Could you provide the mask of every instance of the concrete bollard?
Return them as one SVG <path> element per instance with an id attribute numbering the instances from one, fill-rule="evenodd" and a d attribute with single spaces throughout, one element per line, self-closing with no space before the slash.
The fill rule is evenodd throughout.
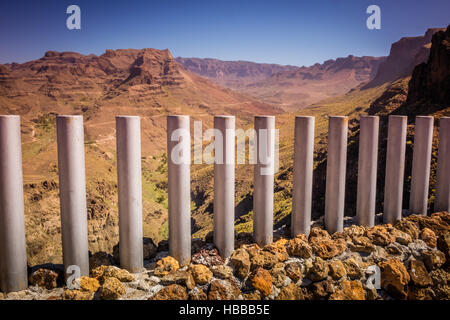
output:
<path id="1" fill-rule="evenodd" d="M 388 136 L 386 160 L 385 182 L 384 197 L 384 206 L 383 219 L 384 223 L 388 223 L 393 224 L 402 217 L 403 184 L 404 182 L 405 155 L 406 143 L 407 117 L 394 115 L 389 117 L 388 128 Z"/>
<path id="2" fill-rule="evenodd" d="M 189 116 L 167 116 L 167 139 L 168 161 L 168 190 L 169 212 L 169 254 L 176 259 L 181 265 L 185 265 L 189 264 L 191 257 L 191 220 L 190 208 L 191 204 L 190 191 L 190 162 L 191 158 L 190 149 L 190 129 Z"/>
<path id="3" fill-rule="evenodd" d="M 23 183 L 22 170 L 21 140 L 20 123 L 20 117 L 12 115 L 1 115 L 0 118 L 0 289 L 5 293 L 19 291 L 26 289 L 28 285 L 27 276 L 27 265 L 25 233 Z"/>
<path id="4" fill-rule="evenodd" d="M 257 151 L 256 163 L 254 166 L 254 193 L 253 206 L 254 210 L 253 225 L 253 234 L 254 240 L 259 246 L 264 246 L 273 242 L 273 201 L 274 183 L 275 139 L 275 116 L 256 116 L 254 121 L 255 136 Z"/>
<path id="5" fill-rule="evenodd" d="M 297 116 L 295 119 L 294 154 L 293 185 L 293 205 L 291 219 L 291 236 L 294 237 L 300 233 L 308 235 L 310 231 L 311 219 L 312 188 L 313 170 L 314 146 L 314 130 L 315 118 L 310 116 Z"/>
<path id="6" fill-rule="evenodd" d="M 444 211 L 450 212 L 450 117 L 442 117 L 440 120 L 439 147 L 438 154 L 437 175 L 435 207 L 435 212 Z"/>
<path id="7" fill-rule="evenodd" d="M 119 229 L 120 242 L 119 243 L 120 263 L 121 267 L 133 273 L 139 272 L 143 267 L 143 238 L 142 215 L 142 192 L 141 169 L 141 151 L 140 128 L 140 118 L 137 116 L 116 116 L 116 123 L 117 164 L 118 182 Z"/>
<path id="8" fill-rule="evenodd" d="M 362 116 L 360 120 L 360 135 L 359 148 L 358 171 L 357 194 L 357 209 L 356 213 L 358 224 L 367 227 L 374 227 L 375 219 L 376 190 L 377 180 L 378 148 L 379 126 L 379 117 L 375 116 Z"/>
<path id="9" fill-rule="evenodd" d="M 333 116 L 329 118 L 328 147 L 326 183 L 325 208 L 325 227 L 329 233 L 335 233 L 343 230 L 343 225 L 345 198 L 346 164 L 347 154 L 347 143 L 348 117 L 342 116 Z"/>
<path id="10" fill-rule="evenodd" d="M 88 243 L 87 220 L 86 197 L 85 172 L 84 143 L 83 117 L 79 115 L 56 116 L 57 133 L 58 161 L 60 192 L 61 225 L 63 257 L 66 278 L 70 276 L 74 267 L 79 268 L 80 276 L 89 276 L 89 270 Z"/>
<path id="11" fill-rule="evenodd" d="M 215 137 L 215 153 L 214 176 L 214 242 L 223 258 L 228 258 L 234 250 L 234 217 L 235 213 L 234 209 L 235 195 L 235 116 L 214 116 L 214 127 L 220 135 Z"/>
<path id="12" fill-rule="evenodd" d="M 433 134 L 433 124 L 434 118 L 430 116 L 416 116 L 413 156 L 410 201 L 410 212 L 416 214 L 427 215 L 428 199 L 428 195 L 430 172 L 431 158 Z"/>

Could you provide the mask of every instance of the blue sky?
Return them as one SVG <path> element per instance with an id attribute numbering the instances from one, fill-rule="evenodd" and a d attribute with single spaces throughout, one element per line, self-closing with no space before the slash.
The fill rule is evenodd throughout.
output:
<path id="1" fill-rule="evenodd" d="M 0 2 L 0 63 L 22 62 L 42 57 L 46 51 L 51 50 L 101 54 L 107 49 L 132 48 L 169 48 L 174 56 L 193 57 L 209 57 L 227 60 L 237 60 L 298 65 L 309 65 L 329 59 L 346 56 L 350 54 L 379 56 L 389 54 L 390 44 L 404 36 L 422 35 L 428 27 L 446 27 L 450 22 L 450 0 L 406 1 L 346 0 L 270 1 L 236 0 L 220 1 L 213 0 L 157 1 L 149 0 L 105 1 L 101 0 L 79 1 L 75 0 L 33 1 L 12 0 Z M 369 30 L 366 26 L 366 7 L 375 3 L 381 7 L 381 30 Z M 66 25 L 66 9 L 71 3 L 81 7 L 81 30 L 67 30 Z"/>

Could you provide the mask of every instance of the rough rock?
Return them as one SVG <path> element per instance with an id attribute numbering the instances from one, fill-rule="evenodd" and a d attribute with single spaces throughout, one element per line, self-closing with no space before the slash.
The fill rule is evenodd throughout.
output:
<path id="1" fill-rule="evenodd" d="M 324 238 L 331 239 L 331 237 L 329 233 L 324 229 L 318 227 L 315 227 L 311 228 L 308 238 L 310 242 L 313 238 Z"/>
<path id="2" fill-rule="evenodd" d="M 62 299 L 65 300 L 91 300 L 94 298 L 94 294 L 93 292 L 77 290 L 65 290 L 62 295 Z"/>
<path id="3" fill-rule="evenodd" d="M 57 287 L 57 281 L 59 276 L 58 273 L 52 270 L 41 268 L 31 273 L 29 277 L 29 284 L 32 285 L 36 285 L 43 288 L 48 289 L 52 289 Z"/>
<path id="4" fill-rule="evenodd" d="M 447 263 L 450 263 L 450 232 L 445 232 L 439 236 L 437 245 L 439 250 L 443 252 L 444 253 L 446 257 Z"/>
<path id="5" fill-rule="evenodd" d="M 213 274 L 205 265 L 201 264 L 195 264 L 197 265 L 193 265 L 189 268 L 195 281 L 195 283 L 202 285 L 209 283 L 211 281 Z"/>
<path id="6" fill-rule="evenodd" d="M 233 274 L 233 270 L 230 266 L 224 265 L 217 265 L 219 266 L 214 266 L 210 269 L 215 277 L 222 279 L 228 279 L 232 278 Z"/>
<path id="7" fill-rule="evenodd" d="M 304 296 L 302 291 L 300 287 L 299 287 L 293 283 L 290 283 L 290 284 L 282 288 L 281 289 L 279 294 L 277 295 L 276 300 L 304 300 Z"/>
<path id="8" fill-rule="evenodd" d="M 126 291 L 123 285 L 117 278 L 113 277 L 110 277 L 105 279 L 101 287 L 100 286 L 99 294 L 100 298 L 104 300 L 116 300 L 120 298 Z"/>
<path id="9" fill-rule="evenodd" d="M 156 294 L 152 296 L 149 300 L 186 300 L 188 299 L 188 295 L 186 290 L 187 289 L 182 286 L 177 284 L 172 284 L 159 290 Z"/>
<path id="10" fill-rule="evenodd" d="M 226 280 L 217 279 L 212 281 L 211 282 L 208 294 L 208 300 L 233 300 L 237 299 L 241 292 L 239 288 L 234 281 Z"/>
<path id="11" fill-rule="evenodd" d="M 366 235 L 373 243 L 373 244 L 381 246 L 386 246 L 395 241 L 395 237 L 391 234 L 390 234 L 385 226 L 377 225 L 367 230 Z"/>
<path id="12" fill-rule="evenodd" d="M 433 248 L 435 248 L 437 245 L 437 238 L 435 234 L 432 230 L 428 228 L 424 228 L 420 233 L 420 239 L 421 239 L 429 246 Z"/>
<path id="13" fill-rule="evenodd" d="M 314 261 L 310 261 L 307 265 L 307 272 L 306 276 L 313 281 L 320 281 L 326 279 L 328 275 L 329 271 L 328 263 L 319 257 L 316 257 Z"/>
<path id="14" fill-rule="evenodd" d="M 346 243 L 344 239 L 337 239 L 335 240 L 324 237 L 314 237 L 310 239 L 310 244 L 314 253 L 319 257 L 323 259 L 330 259 L 334 257 L 342 254 L 347 248 Z"/>
<path id="15" fill-rule="evenodd" d="M 242 295 L 245 301 L 246 300 L 261 300 L 261 293 L 260 295 L 259 291 L 255 290 L 255 291 L 244 293 Z"/>
<path id="16" fill-rule="evenodd" d="M 381 286 L 396 298 L 405 299 L 407 295 L 405 288 L 410 281 L 410 277 L 405 267 L 400 260 L 393 258 L 379 264 L 381 271 Z"/>
<path id="17" fill-rule="evenodd" d="M 436 250 L 428 250 L 422 253 L 422 258 L 425 265 L 429 271 L 441 267 L 446 261 L 445 254 L 440 251 L 435 249 Z"/>
<path id="18" fill-rule="evenodd" d="M 361 278 L 364 274 L 364 270 L 361 266 L 361 262 L 359 261 L 354 257 L 350 257 L 342 261 L 347 275 L 350 279 L 357 279 Z"/>
<path id="19" fill-rule="evenodd" d="M 212 249 L 201 249 L 200 252 L 196 253 L 192 256 L 192 263 L 198 264 L 202 264 L 208 267 L 225 264 L 223 259 L 219 254 L 218 250 L 215 248 Z"/>
<path id="20" fill-rule="evenodd" d="M 186 286 L 186 288 L 191 289 L 195 287 L 195 281 L 190 271 L 182 270 L 176 270 L 162 277 L 160 283 L 163 285 L 168 285 L 177 284 Z"/>
<path id="21" fill-rule="evenodd" d="M 206 300 L 208 299 L 207 295 L 202 289 L 198 287 L 194 287 L 189 293 L 189 300 Z"/>
<path id="22" fill-rule="evenodd" d="M 266 270 L 260 267 L 260 268 L 256 269 L 252 275 L 251 278 L 251 284 L 256 290 L 260 291 L 262 295 L 267 296 L 271 294 L 272 290 L 272 286 L 273 280 L 271 274 Z"/>
<path id="23" fill-rule="evenodd" d="M 417 286 L 427 286 L 432 284 L 432 280 L 423 262 L 419 260 L 413 259 L 410 261 L 409 268 L 409 273 L 411 280 L 412 283 Z"/>
<path id="24" fill-rule="evenodd" d="M 352 238 L 352 242 L 348 243 L 348 246 L 351 251 L 356 252 L 362 252 L 369 253 L 374 251 L 375 247 L 372 243 L 367 237 L 363 236 L 356 236 Z"/>
<path id="25" fill-rule="evenodd" d="M 303 278 L 302 265 L 299 263 L 295 262 L 291 262 L 287 264 L 286 263 L 285 269 L 286 275 L 295 282 L 297 282 Z"/>
<path id="26" fill-rule="evenodd" d="M 326 298 L 331 294 L 335 292 L 334 280 L 329 279 L 318 282 L 315 282 L 311 284 L 309 290 L 312 292 L 314 299 L 321 299 Z"/>
<path id="27" fill-rule="evenodd" d="M 236 274 L 239 278 L 243 279 L 247 276 L 250 271 L 250 265 L 251 267 L 250 258 L 248 253 L 245 249 L 241 248 L 234 251 L 230 258 L 231 263 L 235 269 Z"/>
<path id="28" fill-rule="evenodd" d="M 161 277 L 178 270 L 180 266 L 177 260 L 170 256 L 168 256 L 158 261 L 154 270 L 154 274 L 157 276 Z"/>
<path id="29" fill-rule="evenodd" d="M 338 280 L 346 276 L 347 274 L 346 268 L 345 267 L 342 261 L 338 260 L 332 260 L 334 261 L 330 261 L 328 265 L 329 267 L 329 274 L 333 279 Z"/>
<path id="30" fill-rule="evenodd" d="M 275 255 L 277 261 L 281 261 L 283 262 L 290 258 L 287 249 L 288 240 L 286 239 L 280 239 L 275 242 L 271 244 L 267 245 L 262 250 L 267 251 Z"/>
<path id="31" fill-rule="evenodd" d="M 96 278 L 92 278 L 84 276 L 79 279 L 80 287 L 81 290 L 91 292 L 95 292 L 100 288 L 100 284 L 98 280 Z"/>
<path id="32" fill-rule="evenodd" d="M 309 245 L 307 241 L 305 241 L 298 237 L 289 240 L 287 247 L 287 252 L 292 256 L 297 256 L 306 259 L 312 257 L 312 249 L 310 245 Z"/>
<path id="33" fill-rule="evenodd" d="M 360 281 L 356 280 L 351 281 L 347 280 L 343 280 L 340 284 L 334 293 L 330 295 L 329 300 L 365 300 L 365 292 L 363 287 Z"/>
<path id="34" fill-rule="evenodd" d="M 108 266 L 104 271 L 102 277 L 104 278 L 108 278 L 112 277 L 117 279 L 122 282 L 131 282 L 135 280 L 135 276 L 126 270 L 113 266 Z"/>
<path id="35" fill-rule="evenodd" d="M 419 237 L 419 233 L 420 231 L 417 224 L 409 220 L 403 219 L 398 221 L 394 224 L 394 228 L 395 228 L 408 234 L 412 239 L 413 240 L 417 239 Z"/>

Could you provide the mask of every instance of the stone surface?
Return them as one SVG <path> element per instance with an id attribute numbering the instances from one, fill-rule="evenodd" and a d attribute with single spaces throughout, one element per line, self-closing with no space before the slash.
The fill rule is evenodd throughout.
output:
<path id="1" fill-rule="evenodd" d="M 100 288 L 100 284 L 98 280 L 96 278 L 92 278 L 84 276 L 79 279 L 80 287 L 81 290 L 91 292 L 95 292 Z"/>
<path id="2" fill-rule="evenodd" d="M 205 265 L 201 264 L 195 264 L 197 265 L 193 265 L 189 268 L 195 281 L 195 283 L 202 285 L 206 284 L 210 282 L 213 275 L 213 274 Z"/>
<path id="3" fill-rule="evenodd" d="M 385 226 L 384 226 L 379 225 L 374 227 L 367 230 L 366 235 L 373 243 L 373 244 L 381 246 L 385 246 L 395 241 L 395 237 L 389 233 Z"/>
<path id="4" fill-rule="evenodd" d="M 394 226 L 395 228 L 408 234 L 412 239 L 413 240 L 418 238 L 419 237 L 419 233 L 420 231 L 416 223 L 413 222 L 409 220 L 403 219 L 398 221 L 397 221 Z"/>
<path id="5" fill-rule="evenodd" d="M 152 296 L 149 300 L 186 300 L 188 299 L 188 295 L 186 290 L 183 286 L 176 284 L 172 284 L 159 290 L 156 294 Z"/>
<path id="6" fill-rule="evenodd" d="M 435 234 L 432 230 L 428 228 L 425 228 L 421 230 L 420 235 L 420 239 L 422 239 L 428 246 L 433 247 L 433 248 L 437 246 L 437 238 Z"/>
<path id="7" fill-rule="evenodd" d="M 438 250 L 427 250 L 422 253 L 422 258 L 425 265 L 429 271 L 441 267 L 445 262 L 446 261 L 445 254 Z"/>
<path id="8" fill-rule="evenodd" d="M 295 256 L 300 257 L 306 259 L 312 257 L 312 249 L 308 242 L 298 237 L 295 238 L 290 240 L 289 241 L 287 247 L 287 251 L 291 256 Z"/>
<path id="9" fill-rule="evenodd" d="M 310 262 L 307 266 L 307 272 L 306 276 L 313 281 L 320 281 L 326 279 L 328 275 L 329 271 L 328 263 L 319 257 L 316 257 L 314 261 Z"/>
<path id="10" fill-rule="evenodd" d="M 245 249 L 241 248 L 234 251 L 230 258 L 230 261 L 234 268 L 237 276 L 242 279 L 246 277 L 247 277 L 248 273 L 249 275 L 251 263 L 250 262 L 250 258 L 248 253 Z"/>
<path id="11" fill-rule="evenodd" d="M 52 270 L 41 268 L 31 273 L 29 277 L 29 284 L 32 285 L 36 285 L 46 289 L 52 289 L 57 287 L 57 281 L 59 276 L 58 273 Z"/>
<path id="12" fill-rule="evenodd" d="M 300 287 L 299 287 L 293 283 L 290 283 L 290 284 L 282 288 L 281 289 L 279 294 L 277 295 L 276 300 L 304 300 L 304 296 L 302 291 Z"/>
<path id="13" fill-rule="evenodd" d="M 314 299 L 322 299 L 326 298 L 331 294 L 335 292 L 334 280 L 329 279 L 318 282 L 312 283 L 310 286 L 309 290 L 312 292 Z"/>
<path id="14" fill-rule="evenodd" d="M 393 258 L 379 264 L 381 271 L 381 286 L 395 297 L 401 299 L 405 299 L 407 295 L 406 290 L 406 286 L 410 280 L 410 276 L 405 267 L 400 260 Z"/>
<path id="15" fill-rule="evenodd" d="M 168 256 L 158 261 L 154 270 L 154 274 L 157 276 L 161 277 L 166 275 L 170 273 L 171 272 L 176 271 L 180 268 L 179 264 L 177 260 L 170 256 Z"/>
<path id="16" fill-rule="evenodd" d="M 233 281 L 225 280 L 221 280 L 219 279 L 211 281 L 211 282 L 208 294 L 208 300 L 233 300 L 237 299 L 241 292 L 238 286 Z"/>
<path id="17" fill-rule="evenodd" d="M 419 260 L 414 259 L 410 261 L 409 268 L 409 273 L 411 280 L 412 283 L 417 286 L 427 286 L 431 284 L 432 284 L 431 276 L 429 275 L 427 270 L 423 262 Z"/>
<path id="18" fill-rule="evenodd" d="M 194 287 L 189 293 L 189 300 L 207 300 L 208 298 L 206 293 L 201 289 L 197 287 Z"/>
<path id="19" fill-rule="evenodd" d="M 346 276 L 347 274 L 346 268 L 345 267 L 342 261 L 338 260 L 332 260 L 334 261 L 330 261 L 328 265 L 329 267 L 329 274 L 333 279 L 338 280 Z"/>
<path id="20" fill-rule="evenodd" d="M 117 279 L 122 282 L 130 282 L 135 280 L 134 275 L 128 272 L 127 270 L 118 268 L 119 267 L 112 266 L 108 266 L 104 271 L 102 277 L 105 278 L 110 278 L 112 277 Z"/>
<path id="21" fill-rule="evenodd" d="M 202 249 L 197 253 L 195 253 L 192 257 L 192 262 L 196 264 L 202 264 L 209 267 L 219 265 L 223 265 L 224 261 L 222 257 L 220 257 L 218 250 L 215 248 L 211 249 Z"/>
<path id="22" fill-rule="evenodd" d="M 310 239 L 310 244 L 314 253 L 319 257 L 323 259 L 330 259 L 334 257 L 342 254 L 346 249 L 346 242 L 342 239 L 338 239 L 334 240 L 329 238 L 323 237 L 314 237 Z"/>
<path id="23" fill-rule="evenodd" d="M 271 294 L 272 290 L 272 286 L 273 280 L 271 274 L 266 270 L 260 267 L 259 268 L 255 270 L 251 277 L 251 284 L 256 290 L 260 291 L 263 296 L 267 296 Z"/>
<path id="24" fill-rule="evenodd" d="M 210 269 L 215 277 L 222 279 L 229 279 L 233 277 L 233 270 L 230 266 L 224 265 L 217 265 L 219 266 L 214 266 Z"/>
<path id="25" fill-rule="evenodd" d="M 303 275 L 302 268 L 301 264 L 300 264 L 296 262 L 291 262 L 287 264 L 286 263 L 285 270 L 286 274 L 292 281 L 297 282 L 302 279 L 303 279 Z"/>
<path id="26" fill-rule="evenodd" d="M 364 271 L 362 267 L 361 266 L 361 262 L 354 257 L 350 257 L 342 261 L 343 264 L 346 272 L 346 275 L 351 279 L 358 279 L 362 277 L 364 273 Z"/>
<path id="27" fill-rule="evenodd" d="M 100 298 L 104 300 L 116 300 L 120 298 L 126 291 L 123 285 L 118 279 L 114 277 L 110 277 L 105 279 L 101 287 L 100 286 L 99 294 Z"/>
<path id="28" fill-rule="evenodd" d="M 190 271 L 182 270 L 178 270 L 170 272 L 170 273 L 166 275 L 161 278 L 160 283 L 163 285 L 168 285 L 177 284 L 187 286 L 185 287 L 192 290 L 195 286 L 195 280 Z"/>
<path id="29" fill-rule="evenodd" d="M 91 300 L 94 298 L 94 294 L 93 292 L 77 290 L 65 290 L 62 295 L 62 299 L 65 300 Z"/>
<path id="30" fill-rule="evenodd" d="M 365 292 L 363 287 L 360 281 L 356 280 L 351 281 L 347 280 L 343 280 L 340 284 L 335 292 L 336 293 L 331 294 L 329 299 L 332 300 L 365 300 Z"/>

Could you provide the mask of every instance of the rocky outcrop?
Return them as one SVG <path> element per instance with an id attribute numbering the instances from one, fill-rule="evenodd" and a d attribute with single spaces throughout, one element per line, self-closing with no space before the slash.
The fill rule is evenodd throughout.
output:
<path id="1" fill-rule="evenodd" d="M 369 88 L 377 86 L 387 82 L 392 82 L 411 75 L 415 66 L 426 61 L 430 50 L 430 44 L 433 34 L 444 29 L 435 28 L 427 30 L 423 36 L 411 37 L 405 37 L 392 44 L 389 55 L 383 63 L 381 63 L 375 77 L 363 88 Z"/>
<path id="2" fill-rule="evenodd" d="M 427 61 L 418 65 L 415 68 L 410 81 L 407 102 L 408 104 L 424 101 L 435 104 L 439 104 L 443 107 L 450 107 L 450 24 L 446 30 L 440 31 L 433 35 L 431 49 L 429 57 Z"/>
<path id="3" fill-rule="evenodd" d="M 100 299 L 201 300 L 327 300 L 435 299 L 450 299 L 450 271 L 448 267 L 448 240 L 450 232 L 450 212 L 441 212 L 426 216 L 409 216 L 392 225 L 377 225 L 371 228 L 353 225 L 345 227 L 343 231 L 331 234 L 318 227 L 312 227 L 309 237 L 300 235 L 293 239 L 280 238 L 264 248 L 252 243 L 243 243 L 234 252 L 230 258 L 223 260 L 223 264 L 209 266 L 192 261 L 190 265 L 180 267 L 162 245 L 155 258 L 145 260 L 145 270 L 133 275 L 115 266 L 100 266 L 91 270 L 91 276 L 79 278 L 78 285 L 73 291 L 58 284 L 55 288 L 43 288 L 40 281 L 33 284 L 25 291 L 6 295 L 5 299 L 59 299 L 82 300 Z M 213 244 L 204 242 L 195 246 L 193 254 L 211 249 Z M 311 246 L 311 255 L 300 257 L 295 247 Z M 48 273 L 41 268 L 33 273 L 35 277 Z M 379 282 L 381 287 L 374 287 Z"/>

